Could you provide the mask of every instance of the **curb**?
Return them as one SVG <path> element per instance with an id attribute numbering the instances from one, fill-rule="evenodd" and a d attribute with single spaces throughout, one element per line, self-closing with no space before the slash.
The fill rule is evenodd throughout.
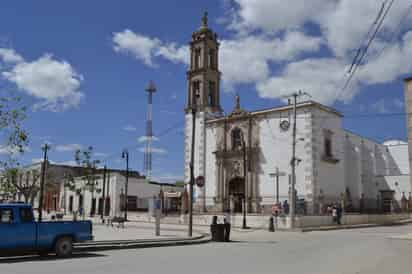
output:
<path id="1" fill-rule="evenodd" d="M 406 220 L 408 221 L 403 221 L 391 223 L 373 224 L 369 224 L 349 225 L 334 226 L 326 227 L 322 227 L 302 228 L 301 231 L 303 232 L 322 231 L 342 230 L 347 229 L 354 229 L 369 228 L 374 227 L 393 226 L 398 226 L 412 223 L 412 220 Z"/>
<path id="2" fill-rule="evenodd" d="M 74 251 L 103 251 L 110 250 L 129 249 L 144 248 L 155 247 L 170 246 L 189 245 L 206 243 L 211 241 L 211 238 L 209 234 L 202 234 L 202 235 L 190 238 L 172 239 L 146 240 L 132 240 L 110 241 L 101 241 L 86 243 L 74 244 Z"/>

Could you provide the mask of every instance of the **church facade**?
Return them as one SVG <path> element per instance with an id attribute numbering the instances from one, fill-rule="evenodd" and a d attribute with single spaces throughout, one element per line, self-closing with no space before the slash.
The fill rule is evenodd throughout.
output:
<path id="1" fill-rule="evenodd" d="M 206 179 L 203 187 L 195 186 L 194 209 L 200 212 L 220 212 L 229 209 L 235 212 L 242 212 L 244 198 L 248 213 L 259 213 L 270 212 L 272 205 L 276 202 L 289 201 L 291 196 L 290 181 L 292 150 L 293 105 L 289 104 L 268 109 L 248 111 L 241 106 L 240 99 L 237 95 L 233 110 L 227 115 L 223 115 L 220 103 L 219 43 L 216 34 L 208 27 L 207 17 L 203 17 L 201 28 L 192 34 L 190 45 L 190 65 L 187 74 L 188 87 L 185 114 L 185 182 L 190 182 L 190 167 L 193 117 L 195 120 L 194 177 L 202 176 Z M 297 164 L 296 169 L 296 199 L 307 214 L 318 214 L 327 203 L 345 203 L 345 207 L 354 210 L 361 208 L 376 210 L 393 206 L 396 197 L 401 197 L 396 191 L 403 192 L 410 196 L 409 167 L 402 162 L 407 154 L 407 146 L 398 145 L 400 149 L 394 157 L 391 147 L 357 135 L 342 128 L 342 114 L 332 108 L 313 101 L 305 101 L 297 104 L 296 129 L 297 134 L 296 149 Z M 396 179 L 397 189 L 394 184 Z"/>

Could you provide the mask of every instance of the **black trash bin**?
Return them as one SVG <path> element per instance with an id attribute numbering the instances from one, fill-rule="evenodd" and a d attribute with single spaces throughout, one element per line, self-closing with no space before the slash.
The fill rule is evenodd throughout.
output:
<path id="1" fill-rule="evenodd" d="M 211 224 L 210 228 L 211 230 L 212 241 L 223 242 L 225 239 L 225 224 Z"/>

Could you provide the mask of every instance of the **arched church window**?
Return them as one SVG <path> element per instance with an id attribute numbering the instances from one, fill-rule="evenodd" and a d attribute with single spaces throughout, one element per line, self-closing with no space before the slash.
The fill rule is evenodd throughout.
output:
<path id="1" fill-rule="evenodd" d="M 192 98 L 192 103 L 193 105 L 197 105 L 198 101 L 197 100 L 200 95 L 200 81 L 193 81 L 192 88 L 193 95 Z"/>
<path id="2" fill-rule="evenodd" d="M 236 129 L 233 129 L 231 134 L 232 144 L 232 149 L 234 150 L 238 150 L 242 148 L 242 140 L 243 136 L 242 131 L 238 128 L 234 128 Z"/>
<path id="3" fill-rule="evenodd" d="M 208 100 L 208 105 L 210 106 L 214 106 L 215 104 L 215 90 L 216 92 L 215 82 L 211 81 L 209 81 L 209 85 Z"/>
<path id="4" fill-rule="evenodd" d="M 199 69 L 200 68 L 201 60 L 201 50 L 202 49 L 199 48 L 195 49 L 195 69 Z"/>
<path id="5" fill-rule="evenodd" d="M 208 66 L 213 69 L 216 67 L 215 64 L 215 51 L 214 49 L 210 49 L 208 55 Z"/>

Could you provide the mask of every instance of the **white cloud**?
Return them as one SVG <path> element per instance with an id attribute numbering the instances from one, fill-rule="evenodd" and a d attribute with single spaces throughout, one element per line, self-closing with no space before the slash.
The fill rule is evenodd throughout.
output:
<path id="1" fill-rule="evenodd" d="M 9 63 L 14 64 L 23 62 L 25 60 L 20 55 L 16 53 L 14 49 L 8 48 L 0 48 L 0 60 L 1 60 L 5 63 Z"/>
<path id="2" fill-rule="evenodd" d="M 389 82 L 394 80 L 402 74 L 410 72 L 412 69 L 412 63 L 408 61 L 412 58 L 412 31 L 405 33 L 399 43 L 395 43 L 387 46 L 386 50 L 381 54 L 383 55 L 372 56 L 367 64 L 364 65 L 359 71 L 359 78 L 367 84 L 379 84 Z"/>
<path id="3" fill-rule="evenodd" d="M 55 148 L 56 151 L 61 152 L 74 152 L 74 151 L 82 149 L 82 145 L 78 144 L 66 144 L 62 145 L 57 145 Z"/>
<path id="4" fill-rule="evenodd" d="M 137 128 L 131 125 L 125 125 L 122 129 L 126 131 L 133 132 L 137 130 Z"/>
<path id="5" fill-rule="evenodd" d="M 138 138 L 138 142 L 141 143 L 146 142 L 147 140 L 147 136 L 141 136 L 139 137 Z M 157 136 L 152 136 L 152 141 L 157 141 L 160 139 L 156 137 Z"/>
<path id="6" fill-rule="evenodd" d="M 309 1 L 293 0 L 286 1 L 280 0 L 233 0 L 234 5 L 227 7 L 230 20 L 225 22 L 227 29 L 232 31 L 220 43 L 220 66 L 224 88 L 229 91 L 241 84 L 254 85 L 259 96 L 266 98 L 277 98 L 281 95 L 301 89 L 311 94 L 315 100 L 330 105 L 337 101 L 348 102 L 366 86 L 391 82 L 412 70 L 412 31 L 406 33 L 412 26 L 412 17 L 402 22 L 400 31 L 392 42 L 392 32 L 397 30 L 398 24 L 410 5 L 410 1 L 404 0 L 395 1 L 360 68 L 347 89 L 342 90 L 345 80 L 345 73 L 370 26 L 374 22 L 383 2 L 374 0 L 313 0 Z M 115 33 L 113 37 L 115 51 L 129 53 L 147 65 L 154 66 L 157 56 L 173 62 L 187 65 L 189 50 L 187 46 L 164 42 L 157 38 L 153 38 L 127 30 Z M 383 48 L 387 49 L 379 54 Z"/>
<path id="7" fill-rule="evenodd" d="M 167 154 L 167 150 L 166 150 L 162 148 L 155 147 L 151 147 L 151 152 L 155 154 Z M 141 152 L 145 152 L 145 148 L 144 147 L 140 147 L 142 148 L 139 148 L 140 153 Z"/>
<path id="8" fill-rule="evenodd" d="M 126 28 L 123 32 L 117 32 L 113 34 L 113 47 L 116 52 L 128 54 L 141 61 L 148 66 L 155 66 L 153 59 L 154 56 L 161 56 L 175 63 L 188 63 L 188 46 L 179 46 L 174 43 L 164 43 L 156 38 L 151 38 L 141 34 L 132 31 Z"/>
<path id="9" fill-rule="evenodd" d="M 311 37 L 299 32 L 288 32 L 281 38 L 270 38 L 263 36 L 252 36 L 231 40 L 225 40 L 221 41 L 220 59 L 223 81 L 227 89 L 232 89 L 234 85 L 245 83 L 254 83 L 266 80 L 270 74 L 270 62 L 290 61 L 295 59 L 301 54 L 305 52 L 316 52 L 319 48 L 322 42 L 321 38 Z M 241 52 L 241 58 L 239 55 Z"/>
<path id="10" fill-rule="evenodd" d="M 272 33 L 287 29 L 298 29 L 306 22 L 316 20 L 314 19 L 328 13 L 333 8 L 336 1 L 324 0 L 311 0 L 310 2 L 298 0 L 290 0 L 286 1 L 282 0 L 261 0 L 257 1 L 253 0 L 235 0 L 238 6 L 236 9 L 232 10 L 233 21 L 231 23 L 229 27 L 242 33 L 248 31 L 261 30 Z"/>
<path id="11" fill-rule="evenodd" d="M 15 84 L 21 90 L 32 96 L 43 100 L 34 106 L 35 111 L 39 109 L 54 111 L 62 111 L 79 105 L 85 94 L 79 91 L 81 82 L 83 78 L 82 75 L 78 74 L 68 62 L 54 59 L 52 55 L 47 54 L 32 62 L 23 61 L 16 64 L 11 70 L 1 73 L 6 79 Z"/>
<path id="12" fill-rule="evenodd" d="M 331 11 L 324 16 L 319 18 L 318 22 L 324 34 L 328 41 L 329 46 L 337 56 L 346 56 L 358 47 L 361 41 L 364 37 L 372 23 L 374 23 L 381 7 L 383 1 L 369 0 L 365 0 L 359 1 L 355 0 L 335 1 L 337 3 Z M 395 1 L 395 2 L 385 19 L 382 29 L 378 34 L 378 40 L 386 39 L 389 34 L 395 29 L 404 13 L 410 4 L 410 2 L 405 0 Z M 389 0 L 386 7 L 384 8 L 388 8 Z"/>
<path id="13" fill-rule="evenodd" d="M 341 93 L 342 76 L 344 75 L 344 64 L 338 60 L 333 58 L 314 58 L 295 62 L 288 64 L 283 72 L 279 76 L 275 76 L 266 81 L 261 82 L 257 86 L 257 90 L 260 96 L 266 98 L 278 98 L 283 95 L 300 90 L 306 91 L 312 96 L 314 100 L 327 104 L 332 104 L 335 100 L 348 101 L 353 97 L 353 93 L 358 89 L 352 89 L 352 93 Z"/>

